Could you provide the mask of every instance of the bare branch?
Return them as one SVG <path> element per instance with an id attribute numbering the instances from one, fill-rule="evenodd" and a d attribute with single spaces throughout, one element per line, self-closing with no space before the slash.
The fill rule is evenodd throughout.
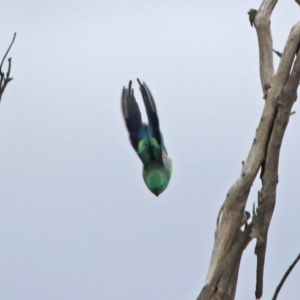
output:
<path id="1" fill-rule="evenodd" d="M 258 238 L 255 250 L 257 257 L 257 269 L 256 294 L 256 298 L 261 298 L 263 291 L 263 277 L 265 257 L 267 242 L 268 229 L 270 224 L 275 206 L 276 198 L 276 189 L 278 181 L 278 169 L 280 150 L 285 130 L 291 114 L 291 110 L 295 100 L 300 77 L 300 58 L 298 56 L 293 66 L 293 68 L 287 81 L 278 98 L 278 107 L 276 116 L 266 155 L 266 159 L 262 181 L 263 186 L 259 198 L 258 222 L 256 228 L 259 235 L 263 237 L 263 243 Z M 294 51 L 294 58 L 296 53 Z"/>
<path id="2" fill-rule="evenodd" d="M 277 54 L 281 59 L 282 53 L 273 49 L 272 49 L 275 54 Z"/>
<path id="3" fill-rule="evenodd" d="M 9 80 L 9 77 L 11 69 L 11 58 L 9 58 L 8 61 L 8 70 L 6 74 L 6 80 Z"/>
<path id="4" fill-rule="evenodd" d="M 297 263 L 300 259 L 300 252 L 299 254 L 296 258 L 292 264 L 285 273 L 278 286 L 277 287 L 272 299 L 272 300 L 276 300 L 279 293 L 285 281 Z"/>
<path id="5" fill-rule="evenodd" d="M 10 50 L 14 42 L 16 35 L 16 34 L 15 32 L 11 43 L 4 56 L 0 65 L 0 70 L 1 72 L 2 68 L 4 61 Z"/>
<path id="6" fill-rule="evenodd" d="M 240 262 L 242 255 L 243 251 L 252 239 L 250 235 L 252 229 L 252 225 L 248 225 L 244 231 L 239 230 L 236 242 L 232 248 L 232 250 L 226 259 L 222 261 L 216 270 L 212 279 L 210 283 L 205 286 L 196 300 L 213 299 L 233 299 L 235 292 L 236 288 L 236 284 Z"/>
<path id="7" fill-rule="evenodd" d="M 250 10 L 249 15 L 250 23 L 255 26 L 257 32 L 260 57 L 260 71 L 261 83 L 266 101 L 253 143 L 247 158 L 243 164 L 241 174 L 229 191 L 217 217 L 217 226 L 215 234 L 215 241 L 205 285 L 198 298 L 200 300 L 234 299 L 240 262 L 243 251 L 252 238 L 256 238 L 257 272 L 256 295 L 258 299 L 262 294 L 263 288 L 263 274 L 268 230 L 275 205 L 276 195 L 276 188 L 278 180 L 278 166 L 280 149 L 293 104 L 296 99 L 300 76 L 300 58 L 295 60 L 296 54 L 299 50 L 300 40 L 300 22 L 293 27 L 286 44 L 276 75 L 274 75 L 273 51 L 279 55 L 272 47 L 272 39 L 270 25 L 270 17 L 278 0 L 264 0 L 258 11 Z M 253 216 L 251 225 L 246 222 L 250 214 L 244 212 L 250 190 L 260 168 L 263 187 L 259 194 L 258 209 L 253 208 Z M 245 230 L 241 232 L 241 226 L 245 223 Z"/>
<path id="8" fill-rule="evenodd" d="M 292 66 L 295 58 L 296 53 L 298 52 L 300 40 L 300 22 L 297 23 L 297 24 L 292 27 L 291 31 L 284 49 L 274 81 L 273 85 L 277 88 L 274 89 L 275 94 L 279 94 L 279 92 L 283 87 L 286 83 L 289 77 L 291 69 Z"/>
<path id="9" fill-rule="evenodd" d="M 249 154 L 242 167 L 242 171 L 240 177 L 230 189 L 224 205 L 223 213 L 218 229 L 217 227 L 215 244 L 210 265 L 209 271 L 206 282 L 210 281 L 217 266 L 224 258 L 230 249 L 236 233 L 240 226 L 243 216 L 246 203 L 251 186 L 265 157 L 265 153 L 276 112 L 276 99 L 270 99 L 270 101 L 266 101 L 264 110 L 258 127 L 256 132 L 256 136 Z"/>
<path id="10" fill-rule="evenodd" d="M 5 89 L 7 85 L 13 78 L 10 78 L 11 64 L 11 58 L 8 58 L 8 69 L 6 75 L 2 71 L 3 64 L 14 42 L 16 35 L 16 33 L 15 33 L 11 43 L 4 56 L 0 65 L 0 102 Z"/>
<path id="11" fill-rule="evenodd" d="M 274 76 L 274 72 L 273 55 L 272 51 L 273 47 L 272 34 L 271 36 L 270 20 L 272 12 L 274 8 L 277 3 L 277 0 L 266 0 L 262 2 L 262 3 L 255 17 L 254 21 L 254 25 L 257 31 L 258 42 L 259 46 L 260 71 L 260 77 L 264 94 L 267 91 L 263 88 L 267 84 L 271 84 L 273 80 Z"/>

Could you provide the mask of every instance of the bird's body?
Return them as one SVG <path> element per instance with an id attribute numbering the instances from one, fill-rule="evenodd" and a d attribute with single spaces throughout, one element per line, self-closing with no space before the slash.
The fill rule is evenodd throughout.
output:
<path id="1" fill-rule="evenodd" d="M 143 98 L 149 123 L 147 124 L 142 122 L 141 114 L 137 103 L 134 96 L 134 92 L 131 86 L 131 80 L 129 83 L 128 89 L 123 88 L 122 97 L 122 110 L 126 125 L 128 130 L 131 143 L 134 149 L 137 153 L 143 164 L 143 177 L 146 185 L 151 192 L 157 196 L 165 190 L 169 182 L 172 171 L 172 162 L 167 153 L 159 125 L 159 121 L 155 104 L 152 96 L 148 88 L 145 83 L 142 83 L 138 80 Z"/>

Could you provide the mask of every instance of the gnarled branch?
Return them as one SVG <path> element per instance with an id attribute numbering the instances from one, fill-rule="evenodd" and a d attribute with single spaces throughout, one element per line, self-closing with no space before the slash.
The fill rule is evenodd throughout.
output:
<path id="1" fill-rule="evenodd" d="M 205 285 L 197 300 L 212 299 L 234 299 L 241 257 L 244 249 L 253 238 L 257 239 L 256 253 L 258 258 L 256 297 L 262 296 L 264 262 L 267 239 L 267 233 L 275 204 L 278 175 L 278 165 L 280 149 L 282 141 L 296 95 L 300 77 L 299 64 L 300 69 L 300 59 L 295 61 L 295 55 L 299 48 L 300 36 L 300 25 L 296 24 L 292 29 L 285 47 L 276 75 L 274 75 L 272 36 L 270 26 L 270 17 L 278 0 L 264 0 L 258 11 L 250 10 L 249 15 L 251 25 L 254 24 L 257 32 L 259 48 L 259 58 L 261 84 L 266 101 L 253 143 L 247 158 L 243 164 L 241 174 L 229 191 L 220 211 L 218 217 L 215 235 L 215 241 Z M 240 230 L 244 214 L 245 207 L 252 184 L 260 168 L 263 187 L 260 193 L 259 205 L 256 211 L 254 209 L 252 223 L 246 226 L 244 231 Z"/>

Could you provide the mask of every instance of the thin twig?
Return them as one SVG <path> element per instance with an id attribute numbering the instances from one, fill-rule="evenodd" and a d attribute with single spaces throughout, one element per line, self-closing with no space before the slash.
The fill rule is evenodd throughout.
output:
<path id="1" fill-rule="evenodd" d="M 1 72 L 4 61 L 10 50 L 14 42 L 16 35 L 16 33 L 14 33 L 14 36 L 12 41 L 2 60 L 0 67 L 0 72 Z"/>
<path id="2" fill-rule="evenodd" d="M 277 51 L 273 49 L 272 49 L 275 54 L 277 54 L 281 59 L 282 55 L 282 52 Z"/>
<path id="3" fill-rule="evenodd" d="M 11 58 L 9 58 L 8 61 L 8 70 L 6 74 L 6 80 L 9 80 L 9 77 L 11 69 Z"/>
<path id="4" fill-rule="evenodd" d="M 278 286 L 277 287 L 272 299 L 272 300 L 276 300 L 279 293 L 285 281 L 297 263 L 300 259 L 300 252 L 299 254 L 296 258 L 295 260 L 285 273 Z"/>
<path id="5" fill-rule="evenodd" d="M 8 58 L 8 68 L 5 77 L 5 73 L 2 71 L 2 67 L 5 60 L 14 42 L 16 35 L 16 33 L 15 33 L 11 43 L 6 52 L 4 56 L 0 65 L 0 102 L 2 97 L 2 96 L 7 85 L 13 78 L 10 78 L 11 64 L 11 58 Z"/>

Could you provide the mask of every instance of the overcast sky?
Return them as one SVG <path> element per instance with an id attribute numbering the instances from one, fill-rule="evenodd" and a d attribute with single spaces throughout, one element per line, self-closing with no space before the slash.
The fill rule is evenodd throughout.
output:
<path id="1" fill-rule="evenodd" d="M 54 1 L 13 0 L 1 2 L 0 53 L 1 59 L 16 31 L 17 37 L 11 52 L 13 81 L 7 87 L 0 108 L 0 297 L 5 300 L 99 300 L 189 300 L 197 297 L 205 281 L 212 248 L 217 213 L 228 190 L 240 173 L 241 162 L 247 157 L 264 104 L 259 75 L 257 38 L 255 30 L 250 26 L 247 13 L 250 8 L 258 8 L 261 1 L 240 1 L 110 0 L 60 0 Z M 300 251 L 299 184 L 300 162 L 299 158 L 300 148 L 298 102 L 295 103 L 296 114 L 292 116 L 285 136 L 281 154 L 277 203 L 270 230 L 265 271 L 264 299 L 270 299 L 283 274 Z M 173 175 L 167 190 L 158 198 L 149 192 L 142 179 L 142 164 L 130 146 L 120 107 L 121 89 L 132 78 L 136 96 L 145 117 L 136 77 L 146 82 L 155 98 L 166 145 L 173 162 Z M 282 51 L 291 27 L 299 20 L 299 8 L 294 1 L 283 0 L 278 3 L 272 18 L 274 48 Z M 254 299 L 256 259 L 253 240 L 243 255 L 236 299 Z M 293 299 L 300 294 L 300 268 L 299 264 L 288 279 L 280 295 L 280 299 Z M 254 184 L 247 206 L 250 211 L 260 186 L 259 180 Z"/>

